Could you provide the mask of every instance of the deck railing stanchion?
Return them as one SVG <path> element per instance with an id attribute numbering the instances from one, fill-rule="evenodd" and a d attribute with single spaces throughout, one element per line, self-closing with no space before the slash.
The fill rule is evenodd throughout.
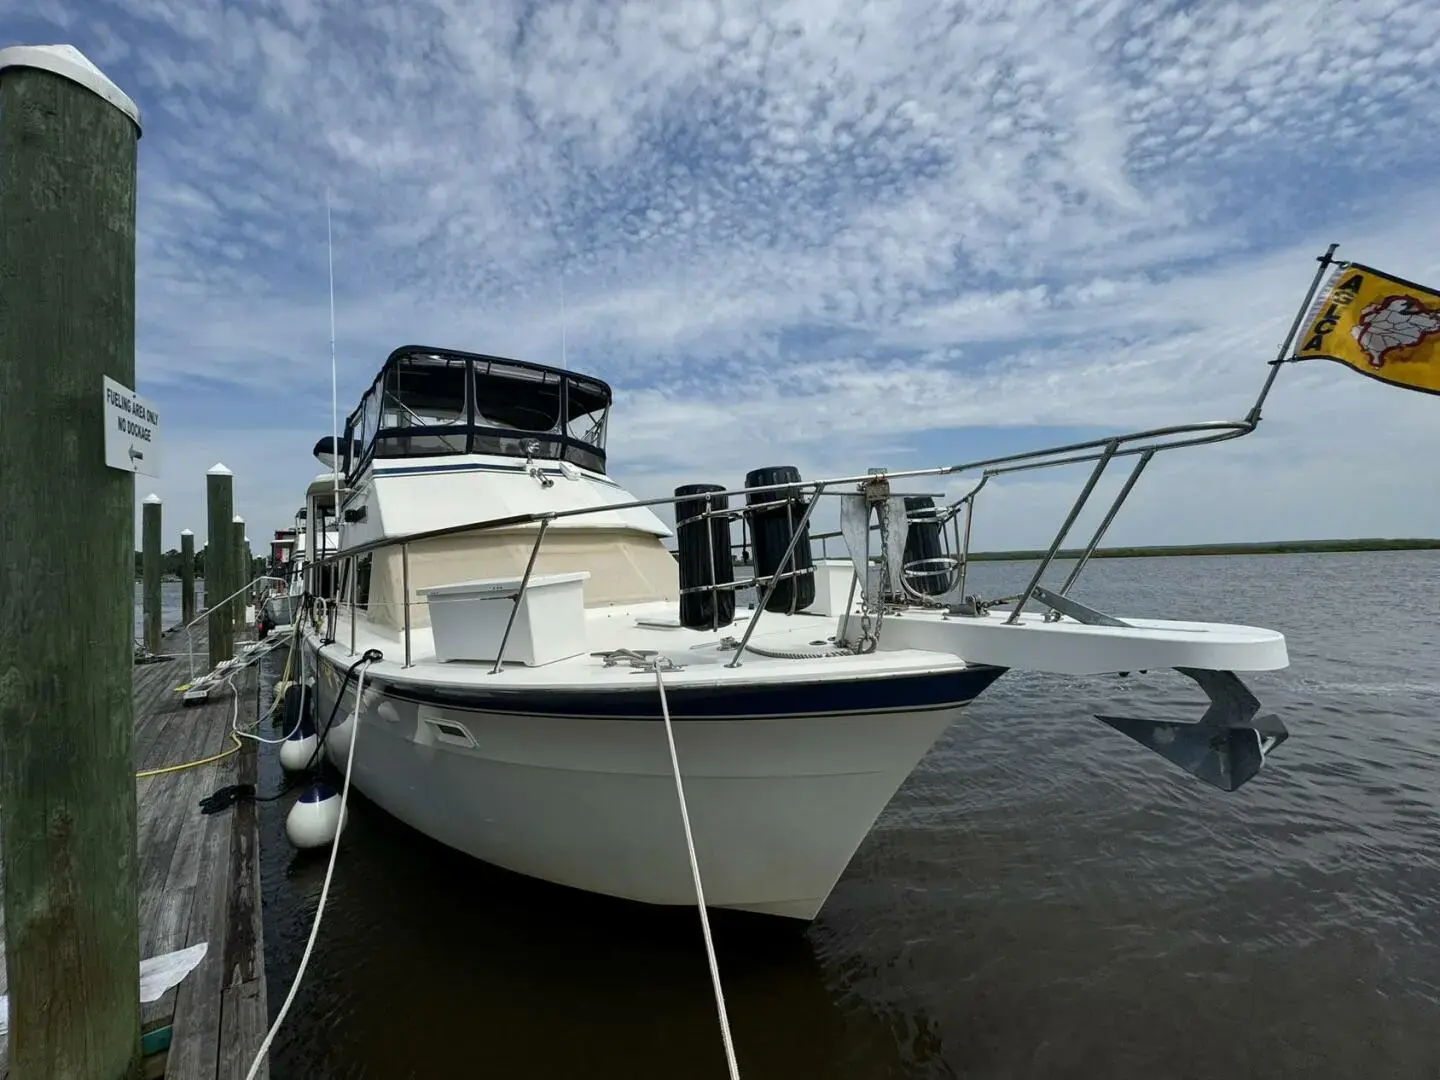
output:
<path id="1" fill-rule="evenodd" d="M 1145 468 L 1153 456 L 1153 451 L 1148 451 L 1140 456 L 1135 467 L 1110 507 L 1106 515 L 1096 530 L 1089 543 L 1059 591 L 1059 595 L 1065 596 L 1085 567 Z"/>
<path id="2" fill-rule="evenodd" d="M 976 497 L 988 479 L 988 475 L 983 477 L 980 483 L 965 497 L 965 519 L 960 559 L 961 558 L 957 592 L 960 600 L 964 600 L 964 590 L 968 572 L 969 550 L 970 546 L 973 516 Z"/>
<path id="3" fill-rule="evenodd" d="M 751 619 L 737 647 L 734 659 L 726 666 L 732 668 L 738 667 L 745 648 L 763 614 L 771 596 L 785 572 L 784 568 L 792 563 L 792 557 L 800 538 L 804 532 L 825 488 L 825 483 L 815 485 L 815 491 L 798 524 L 794 529 L 786 550 L 766 585 L 756 609 L 755 616 Z"/>
<path id="4" fill-rule="evenodd" d="M 1087 501 L 1118 447 L 1119 439 L 1113 439 L 1105 445 L 1105 451 L 1100 455 L 1090 476 L 1029 582 L 1006 621 L 1006 625 L 1012 625 L 1017 622 L 1026 603 L 1031 596 Z"/>
<path id="5" fill-rule="evenodd" d="M 353 656 L 356 651 L 356 620 L 357 612 L 356 608 L 358 568 L 358 557 L 352 556 L 348 567 L 349 587 L 350 631 L 350 652 Z"/>
<path id="6" fill-rule="evenodd" d="M 409 668 L 412 664 L 411 621 L 410 600 L 408 544 L 401 544 L 402 592 L 404 635 L 404 667 Z"/>
<path id="7" fill-rule="evenodd" d="M 503 634 L 494 665 L 490 674 L 499 674 L 502 669 L 504 652 L 521 604 L 525 596 L 536 559 L 551 519 L 546 517 L 541 519 L 535 542 L 533 546 Z"/>
<path id="8" fill-rule="evenodd" d="M 711 630 L 719 629 L 718 610 L 719 605 L 718 598 L 719 589 L 718 576 L 715 560 L 712 511 L 713 505 L 711 497 L 706 494 L 703 521 L 707 543 L 708 563 L 708 574 L 711 578 L 712 622 Z M 678 540 L 678 524 L 677 526 L 677 542 Z"/>

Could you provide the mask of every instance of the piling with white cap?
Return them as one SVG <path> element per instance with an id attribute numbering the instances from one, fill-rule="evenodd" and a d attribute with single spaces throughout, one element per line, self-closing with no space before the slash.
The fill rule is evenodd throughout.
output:
<path id="1" fill-rule="evenodd" d="M 152 492 L 144 498 L 142 509 L 142 599 L 144 646 L 147 652 L 157 655 L 160 651 L 162 628 L 161 623 L 162 607 L 161 584 L 161 498 Z"/>
<path id="2" fill-rule="evenodd" d="M 0 429 L 0 478 L 0 596 L 5 598 L 0 664 L 6 683 L 0 715 L 0 801 L 5 818 L 3 857 L 10 1069 L 14 1077 L 139 1076 L 140 1066 L 139 945 L 132 680 L 134 669 L 135 473 L 106 465 L 105 379 L 134 390 L 136 168 L 139 115 L 134 103 L 77 50 L 63 45 L 0 49 L 0 258 L 3 264 L 4 314 L 0 321 L 0 400 L 15 406 Z"/>
<path id="3" fill-rule="evenodd" d="M 188 528 L 181 531 L 181 562 L 180 571 L 182 591 L 181 600 L 182 606 L 181 623 L 188 626 L 195 617 L 195 576 L 194 533 Z"/>
<path id="4" fill-rule="evenodd" d="M 250 581 L 252 576 L 244 555 L 244 543 L 245 523 L 243 517 L 237 514 L 232 519 L 230 532 L 233 557 L 236 574 L 230 591 L 242 589 Z M 246 607 L 248 597 L 247 592 L 242 592 L 234 598 L 234 617 L 237 625 L 244 624 Z"/>
<path id="5" fill-rule="evenodd" d="M 240 584 L 234 581 L 232 570 L 234 564 L 231 525 L 233 510 L 233 472 L 219 462 L 207 472 L 207 541 L 204 553 L 205 595 L 208 613 L 209 658 L 211 669 L 234 656 L 234 629 L 233 606 L 223 602 Z"/>

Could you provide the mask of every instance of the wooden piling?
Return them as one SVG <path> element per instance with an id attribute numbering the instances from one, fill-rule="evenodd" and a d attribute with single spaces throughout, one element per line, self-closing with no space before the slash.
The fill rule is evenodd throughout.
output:
<path id="1" fill-rule="evenodd" d="M 252 580 L 244 559 L 244 541 L 245 525 L 243 517 L 237 514 L 232 519 L 231 530 L 233 558 L 236 572 L 231 591 L 242 589 Z M 245 625 L 245 611 L 248 599 L 248 589 L 234 598 L 234 619 L 236 627 Z"/>
<path id="2" fill-rule="evenodd" d="M 161 553 L 160 549 L 162 504 L 159 496 L 152 493 L 145 498 L 142 509 L 142 578 L 143 643 L 146 650 L 152 654 L 159 653 L 162 632 Z"/>
<path id="3" fill-rule="evenodd" d="M 233 473 L 220 462 L 207 472 L 207 543 L 205 551 L 205 596 L 208 614 L 208 645 L 210 668 L 234 656 L 234 625 L 232 605 L 223 602 L 239 584 L 231 584 L 231 569 L 233 554 L 231 517 L 233 510 Z"/>
<path id="4" fill-rule="evenodd" d="M 248 740 L 242 746 L 231 736 L 232 722 L 244 730 L 256 727 L 280 666 L 268 660 L 233 673 L 234 693 L 228 688 L 200 705 L 186 705 L 175 691 L 176 680 L 187 678 L 183 659 L 135 666 L 133 679 L 135 800 L 138 811 L 137 883 L 141 956 L 156 957 L 204 944 L 205 957 L 176 987 L 139 1007 L 143 1077 L 177 1080 L 239 1080 L 256 1055 L 267 1028 L 264 932 L 261 924 L 258 807 L 246 799 L 216 814 L 201 813 L 198 800 L 232 784 L 258 784 L 257 744 Z M 162 638 L 162 654 L 182 656 L 190 643 L 188 634 L 179 630 Z M 0 1080 L 10 1078 L 5 1038 L 0 1037 Z M 204 620 L 194 627 L 195 647 L 206 650 Z M 0 960 L 0 994 L 5 993 L 7 971 Z M 255 1080 L 268 1080 L 268 1066 L 262 1061 Z"/>
<path id="5" fill-rule="evenodd" d="M 181 626 L 188 626 L 196 617 L 194 534 L 190 529 L 184 529 L 181 534 Z"/>
<path id="6" fill-rule="evenodd" d="M 133 773 L 134 476 L 106 465 L 102 377 L 134 387 L 135 220 L 138 113 L 131 101 L 77 51 L 64 47 L 0 49 L 0 397 L 9 412 L 0 430 L 0 785 L 10 1062 L 13 1080 L 114 1080 L 138 1077 L 140 1064 L 135 779 Z"/>
<path id="7" fill-rule="evenodd" d="M 248 536 L 243 538 L 243 556 L 248 580 L 253 580 L 257 575 L 250 543 Z M 254 608 L 254 621 L 259 621 L 262 590 L 261 585 L 256 585 L 251 588 L 249 595 L 250 602 Z"/>

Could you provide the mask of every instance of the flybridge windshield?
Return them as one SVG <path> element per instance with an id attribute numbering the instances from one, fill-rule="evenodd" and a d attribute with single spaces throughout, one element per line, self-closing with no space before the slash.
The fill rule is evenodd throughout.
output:
<path id="1" fill-rule="evenodd" d="M 353 476 L 372 459 L 473 453 L 567 461 L 601 473 L 605 471 L 605 437 L 611 390 L 604 382 L 557 369 L 493 357 L 449 351 L 410 348 L 396 351 L 347 423 L 345 446 L 349 449 L 344 471 Z"/>

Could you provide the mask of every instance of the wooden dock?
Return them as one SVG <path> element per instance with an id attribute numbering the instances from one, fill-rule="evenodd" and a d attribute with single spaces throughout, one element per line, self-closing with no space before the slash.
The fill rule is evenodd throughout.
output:
<path id="1" fill-rule="evenodd" d="M 174 688 L 188 681 L 185 634 L 171 632 L 162 639 L 162 652 L 177 658 L 134 667 L 135 767 L 138 774 L 225 754 L 215 762 L 137 778 L 138 822 L 137 882 L 142 960 L 207 942 L 207 952 L 197 967 L 158 1001 L 141 1005 L 142 1044 L 146 1052 L 145 1076 L 195 1080 L 243 1080 L 268 1027 L 261 911 L 257 814 L 254 802 L 245 801 L 210 815 L 201 814 L 199 800 L 226 785 L 257 782 L 256 747 L 248 739 L 239 751 L 230 733 L 236 706 L 241 727 L 254 723 L 258 665 L 242 671 L 235 679 L 238 696 L 224 688 L 203 705 L 185 707 Z M 197 674 L 208 670 L 203 622 L 194 632 Z M 0 1080 L 8 1078 L 8 1041 L 0 1039 Z M 0 994 L 7 988 L 4 954 L 0 948 Z M 257 1076 L 268 1078 L 268 1066 L 263 1065 Z M 3 939 L 3 913 L 0 909 L 0 943 Z"/>

